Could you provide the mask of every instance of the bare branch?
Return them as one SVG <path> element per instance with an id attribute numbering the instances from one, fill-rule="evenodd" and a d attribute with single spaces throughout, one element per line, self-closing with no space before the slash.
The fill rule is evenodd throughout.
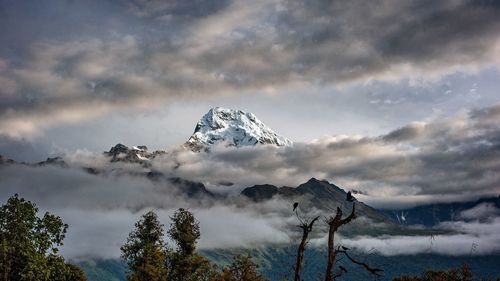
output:
<path id="1" fill-rule="evenodd" d="M 305 249 L 306 247 L 309 234 L 312 230 L 314 224 L 319 218 L 319 216 L 315 217 L 311 222 L 306 221 L 308 220 L 302 221 L 300 218 L 298 214 L 297 210 L 295 210 L 298 220 L 299 218 L 300 225 L 297 226 L 302 229 L 302 238 L 297 251 L 297 257 L 296 261 L 295 270 L 294 281 L 301 281 L 300 277 L 304 255 Z"/>
<path id="2" fill-rule="evenodd" d="M 341 253 L 343 254 L 353 263 L 361 266 L 371 274 L 378 277 L 382 276 L 381 272 L 384 270 L 377 268 L 375 268 L 370 266 L 366 263 L 365 262 L 361 262 L 353 258 L 348 254 L 347 250 L 343 250 L 337 249 L 336 253 Z"/>

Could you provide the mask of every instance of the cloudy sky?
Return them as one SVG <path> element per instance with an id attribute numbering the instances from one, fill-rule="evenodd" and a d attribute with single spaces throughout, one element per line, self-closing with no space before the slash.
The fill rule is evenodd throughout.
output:
<path id="1" fill-rule="evenodd" d="M 306 142 L 326 136 L 343 135 L 377 136 L 414 122 L 423 122 L 494 105 L 499 101 L 500 21 L 500 6 L 497 1 L 467 1 L 463 0 L 431 1 L 331 1 L 267 0 L 263 1 L 213 0 L 208 1 L 140 0 L 72 1 L 68 0 L 26 1 L 5 0 L 0 2 L 0 152 L 14 159 L 32 161 L 78 149 L 102 151 L 119 142 L 127 144 L 144 144 L 154 148 L 167 148 L 185 141 L 192 132 L 198 119 L 214 105 L 251 111 L 272 128 L 296 142 Z"/>
<path id="2" fill-rule="evenodd" d="M 114 169 L 100 153 L 118 143 L 175 151 L 154 161 L 151 166 L 166 173 L 202 182 L 216 192 L 218 182 L 232 180 L 235 189 L 262 183 L 296 186 L 313 176 L 333 181 L 343 187 L 362 191 L 360 198 L 374 206 L 406 206 L 428 202 L 464 200 L 500 194 L 500 5 L 499 1 L 435 0 L 412 1 L 388 0 L 365 1 L 245 0 L 0 0 L 0 154 L 19 161 L 40 161 L 49 156 L 63 155 L 66 162 L 77 167 L 95 166 Z M 80 245 L 65 250 L 67 255 L 75 257 L 95 254 L 104 257 L 118 257 L 118 247 L 143 207 L 156 207 L 164 219 L 183 203 L 145 179 L 126 176 L 97 177 L 76 169 L 16 166 L 0 168 L 0 199 L 4 202 L 15 192 L 60 215 L 73 226 L 68 244 Z M 201 116 L 214 106 L 242 109 L 253 113 L 271 128 L 295 142 L 291 148 L 260 147 L 240 149 L 217 147 L 209 154 L 174 150 L 188 139 Z M 201 247 L 233 246 L 274 238 L 273 243 L 289 239 L 282 227 L 283 220 L 229 206 L 194 209 L 201 220 L 205 237 Z M 467 224 L 456 223 L 445 226 L 463 233 L 443 238 L 436 252 L 460 254 L 464 242 L 479 238 L 481 254 L 499 250 L 498 231 L 500 222 L 499 217 Z M 375 238 L 357 237 L 346 241 L 359 249 L 377 247 L 381 253 L 392 254 L 410 241 L 404 237 Z M 418 252 L 427 252 L 428 237 L 411 240 Z M 233 223 L 225 238 L 210 234 L 229 221 Z M 274 202 L 272 210 L 289 208 L 281 202 Z M 473 218 L 479 210 L 473 209 L 462 215 Z M 139 169 L 128 165 L 120 169 Z M 489 212 L 498 215 L 499 209 Z"/>

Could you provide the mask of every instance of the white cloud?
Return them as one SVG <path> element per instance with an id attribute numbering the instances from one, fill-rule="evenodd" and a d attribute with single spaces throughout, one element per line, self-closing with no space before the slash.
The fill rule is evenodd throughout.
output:
<path id="1" fill-rule="evenodd" d="M 483 203 L 471 208 L 463 211 L 459 214 L 459 218 L 460 217 L 467 220 L 480 220 L 489 219 L 498 216 L 500 216 L 500 209 L 499 209 L 492 203 Z"/>

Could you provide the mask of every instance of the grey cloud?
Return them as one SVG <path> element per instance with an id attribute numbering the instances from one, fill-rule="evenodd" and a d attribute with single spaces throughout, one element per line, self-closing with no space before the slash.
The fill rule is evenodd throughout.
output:
<path id="1" fill-rule="evenodd" d="M 492 203 L 482 203 L 470 209 L 462 211 L 459 216 L 464 219 L 469 220 L 481 220 L 490 219 L 495 217 L 500 216 L 500 209 L 499 209 Z"/>
<path id="2" fill-rule="evenodd" d="M 409 140 L 418 136 L 419 132 L 422 128 L 421 124 L 413 124 L 395 130 L 391 132 L 382 138 L 386 141 L 396 141 L 394 142 Z"/>
<path id="3" fill-rule="evenodd" d="M 235 182 L 235 186 L 240 188 L 259 183 L 268 183 L 278 185 L 295 186 L 311 177 L 325 178 L 348 188 L 362 191 L 369 195 L 362 199 L 375 204 L 388 204 L 392 201 L 404 204 L 454 200 L 464 200 L 481 196 L 494 195 L 500 192 L 498 184 L 500 174 L 496 172 L 500 168 L 499 155 L 500 128 L 494 124 L 491 115 L 484 116 L 481 112 L 496 112 L 499 105 L 490 108 L 463 112 L 451 117 L 411 124 L 379 137 L 352 137 L 344 136 L 326 137 L 311 143 L 300 143 L 288 148 L 277 148 L 269 146 L 240 148 L 214 147 L 210 153 L 196 153 L 180 150 L 172 150 L 169 154 L 154 160 L 152 164 L 154 169 L 214 185 L 223 180 Z"/>
<path id="4" fill-rule="evenodd" d="M 7 135 L 0 134 L 0 154 L 5 157 L 18 161 L 22 161 L 33 162 L 39 160 L 44 159 L 48 156 L 43 152 L 39 151 L 39 147 L 35 147 L 33 143 L 26 139 L 22 138 L 13 138 Z"/>
<path id="5" fill-rule="evenodd" d="M 490 125 L 490 129 L 495 129 L 495 125 L 499 125 L 497 123 L 500 118 L 500 106 L 494 106 L 492 107 L 488 107 L 481 109 L 474 110 L 471 114 L 473 118 L 477 120 L 481 120 L 482 125 Z"/>
<path id="6" fill-rule="evenodd" d="M 361 200 L 380 206 L 402 207 L 417 204 L 441 201 L 461 201 L 484 196 L 497 195 L 499 191 L 498 181 L 500 132 L 497 113 L 499 105 L 488 108 L 462 112 L 446 118 L 438 117 L 433 120 L 413 123 L 378 137 L 330 136 L 308 143 L 296 143 L 293 147 L 281 148 L 266 146 L 235 148 L 220 146 L 212 147 L 209 153 L 199 153 L 173 148 L 166 154 L 151 161 L 151 168 L 144 169 L 134 164 L 109 164 L 102 156 L 87 152 L 68 153 L 66 159 L 71 165 L 83 167 L 94 166 L 112 172 L 118 168 L 132 173 L 138 169 L 159 171 L 168 176 L 175 176 L 205 183 L 212 191 L 229 192 L 237 192 L 245 187 L 266 183 L 281 186 L 296 186 L 312 177 L 329 180 L 348 189 L 356 189 L 368 195 L 360 195 Z M 219 186 L 219 182 L 233 182 L 233 187 Z"/>
<path id="7" fill-rule="evenodd" d="M 64 221 L 70 225 L 62 252 L 65 256 L 76 259 L 93 257 L 102 258 L 118 258 L 120 254 L 120 246 L 124 244 L 128 233 L 132 230 L 134 223 L 138 220 L 141 213 L 132 212 L 128 209 L 93 210 L 89 209 L 66 208 L 62 209 L 51 209 L 50 211 L 61 216 Z M 198 245 L 202 249 L 245 247 L 251 247 L 268 243 L 277 243 L 288 242 L 289 238 L 284 220 L 280 215 L 265 216 L 259 215 L 248 209 L 236 208 L 232 206 L 215 206 L 210 208 L 189 208 L 200 222 L 201 238 Z M 165 233 L 168 228 L 171 217 L 176 209 L 155 209 L 165 227 Z"/>
<path id="8" fill-rule="evenodd" d="M 293 217 L 290 211 L 288 202 L 276 200 L 249 207 L 231 202 L 213 202 L 208 199 L 187 199 L 181 193 L 178 186 L 174 186 L 167 183 L 154 183 L 144 177 L 126 173 L 109 173 L 97 176 L 87 173 L 78 167 L 64 168 L 50 166 L 32 167 L 18 164 L 0 167 L 0 202 L 6 202 L 9 197 L 16 193 L 23 197 L 36 203 L 42 213 L 48 211 L 60 216 L 70 226 L 62 252 L 65 256 L 76 259 L 93 257 L 104 258 L 119 258 L 119 247 L 125 242 L 127 235 L 141 214 L 151 209 L 156 211 L 167 229 L 173 212 L 179 207 L 188 208 L 199 218 L 202 235 L 199 246 L 203 249 L 235 247 L 249 247 L 261 243 L 279 243 L 288 241 L 287 226 Z M 114 166 L 114 169 L 123 171 L 128 168 L 137 172 L 137 167 Z M 225 232 L 219 232 L 222 226 Z"/>
<path id="9" fill-rule="evenodd" d="M 118 28 L 114 36 L 86 36 L 82 39 L 60 38 L 29 42 L 30 48 L 0 73 L 3 92 L 0 110 L 0 131 L 5 134 L 18 135 L 30 135 L 63 122 L 78 122 L 124 108 L 147 108 L 172 98 L 176 99 L 245 94 L 252 91 L 281 92 L 291 88 L 306 90 L 312 84 L 324 85 L 378 79 L 398 79 L 409 76 L 431 75 L 440 72 L 446 73 L 497 63 L 498 4 L 490 1 L 463 1 L 421 2 L 379 1 L 367 3 L 359 1 L 317 1 L 313 3 L 298 1 L 235 1 L 123 1 L 116 5 L 140 16 L 126 21 L 121 8 L 112 14 Z M 169 15 L 184 19 L 170 25 L 150 19 Z M 93 3 L 87 8 L 99 10 L 99 3 Z M 114 27 L 114 21 L 104 21 L 102 25 Z M 129 31 L 128 26 L 140 26 Z M 1 61 L 9 61 L 7 54 Z M 106 6 L 107 11 L 114 10 Z"/>
<path id="10" fill-rule="evenodd" d="M 173 208 L 183 205 L 186 201 L 180 194 L 176 187 L 167 183 L 154 184 L 146 178 L 135 177 L 124 174 L 111 174 L 101 177 L 97 177 L 86 172 L 82 169 L 63 169 L 51 166 L 43 167 L 33 167 L 21 165 L 13 165 L 0 168 L 0 173 L 2 180 L 1 200 L 6 201 L 8 197 L 16 193 L 29 200 L 33 200 L 43 208 L 67 208 L 72 207 L 86 209 L 116 209 L 123 208 L 138 211 L 146 207 Z"/>
<path id="11" fill-rule="evenodd" d="M 497 218 L 493 223 L 471 223 L 467 224 L 459 223 L 455 225 L 449 225 L 449 227 L 455 227 L 466 228 L 466 232 L 459 234 L 451 234 L 435 235 L 433 239 L 429 236 L 394 236 L 372 237 L 365 236 L 341 239 L 342 243 L 356 249 L 366 252 L 374 251 L 383 255 L 403 255 L 425 253 L 434 253 L 448 255 L 481 255 L 494 254 L 500 250 L 500 242 L 496 233 L 499 231 L 500 223 Z"/>
<path id="12" fill-rule="evenodd" d="M 292 45 L 299 39 L 303 51 L 298 62 L 312 67 L 317 77 L 344 79 L 354 79 L 361 76 L 372 75 L 389 70 L 405 63 L 416 67 L 429 66 L 433 68 L 447 67 L 453 64 L 461 64 L 481 59 L 495 43 L 498 26 L 497 16 L 499 7 L 496 3 L 484 1 L 444 1 L 437 3 L 430 1 L 377 1 L 368 3 L 361 1 L 317 1 L 313 4 L 306 5 L 300 1 L 288 1 L 287 11 L 284 15 L 284 30 L 291 30 L 297 32 L 287 37 Z M 485 44 L 481 43 L 471 38 L 482 38 L 486 40 Z"/>
<path id="13" fill-rule="evenodd" d="M 46 166 L 42 167 L 14 166 L 0 168 L 1 183 L 0 198 L 2 203 L 14 192 L 36 203 L 40 208 L 40 212 L 49 211 L 61 216 L 70 226 L 62 251 L 65 256 L 73 259 L 100 258 L 119 258 L 119 247 L 124 243 L 128 233 L 143 212 L 150 209 L 155 210 L 167 229 L 169 218 L 178 207 L 190 208 L 200 222 L 202 237 L 199 245 L 201 249 L 244 247 L 253 247 L 267 243 L 285 245 L 298 239 L 295 229 L 296 219 L 290 212 L 290 202 L 275 200 L 247 206 L 226 202 L 222 204 L 208 205 L 203 206 L 197 203 L 180 198 L 171 188 L 160 189 L 149 181 L 125 174 L 102 176 L 89 175 L 79 170 Z M 432 243 L 429 236 L 340 236 L 339 243 L 366 252 L 376 251 L 384 255 L 427 253 L 436 253 L 454 255 L 470 255 L 470 247 L 463 247 L 474 242 L 478 245 L 473 254 L 478 255 L 496 253 L 499 249 L 498 233 L 500 222 L 498 217 L 486 221 L 452 222 L 443 224 L 439 227 L 449 233 L 436 236 Z M 313 246 L 322 247 L 324 243 L 324 229 L 319 225 L 311 242 Z M 382 227 L 360 218 L 360 224 L 369 224 L 371 228 Z M 320 214 L 313 210 L 314 215 Z"/>

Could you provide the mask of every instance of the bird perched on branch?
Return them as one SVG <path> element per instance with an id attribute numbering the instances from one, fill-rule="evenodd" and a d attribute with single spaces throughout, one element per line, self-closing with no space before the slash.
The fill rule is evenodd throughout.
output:
<path id="1" fill-rule="evenodd" d="M 298 206 L 299 203 L 297 202 L 296 201 L 293 205 L 293 211 L 295 211 Z"/>
<path id="2" fill-rule="evenodd" d="M 356 199 L 354 196 L 353 197 L 351 191 L 350 191 L 347 193 L 346 200 L 350 202 L 354 202 Z"/>

